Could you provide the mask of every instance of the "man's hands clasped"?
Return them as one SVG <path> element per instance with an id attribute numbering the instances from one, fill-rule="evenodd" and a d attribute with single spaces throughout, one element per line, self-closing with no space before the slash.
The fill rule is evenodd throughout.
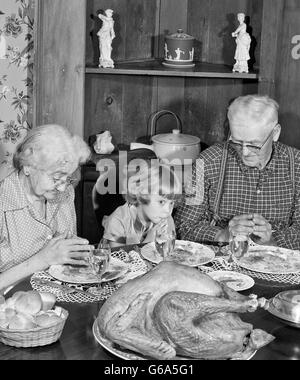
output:
<path id="1" fill-rule="evenodd" d="M 273 239 L 272 238 L 272 227 L 270 223 L 262 216 L 258 214 L 250 214 L 246 215 L 241 215 L 233 218 L 229 223 L 229 231 L 233 236 L 240 235 L 250 236 L 253 241 L 259 244 L 264 244 L 271 243 Z"/>
<path id="2" fill-rule="evenodd" d="M 250 236 L 253 241 L 258 244 L 266 244 L 275 245 L 272 236 L 272 227 L 270 223 L 262 216 L 258 214 L 248 214 L 246 215 L 240 215 L 233 218 L 229 223 L 227 229 L 222 231 L 216 238 L 220 241 L 228 241 L 230 234 L 233 236 L 241 235 L 244 236 Z"/>

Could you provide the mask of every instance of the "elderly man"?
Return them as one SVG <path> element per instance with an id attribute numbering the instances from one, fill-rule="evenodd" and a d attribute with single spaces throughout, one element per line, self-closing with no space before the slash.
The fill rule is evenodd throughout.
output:
<path id="1" fill-rule="evenodd" d="M 181 239 L 202 242 L 206 241 L 217 242 L 229 242 L 229 234 L 249 236 L 258 244 L 276 245 L 300 250 L 300 151 L 278 142 L 281 130 L 278 120 L 278 104 L 268 96 L 251 95 L 237 98 L 229 107 L 228 113 L 231 135 L 228 142 L 221 144 L 217 144 L 202 152 L 200 158 L 203 165 L 195 165 L 192 179 L 186 189 L 186 194 L 185 202 L 178 207 L 175 218 L 178 234 Z"/>

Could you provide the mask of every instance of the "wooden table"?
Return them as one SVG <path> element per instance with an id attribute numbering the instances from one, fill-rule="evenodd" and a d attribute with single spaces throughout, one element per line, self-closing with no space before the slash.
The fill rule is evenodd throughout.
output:
<path id="1" fill-rule="evenodd" d="M 81 304 L 61 303 L 57 305 L 64 307 L 70 314 L 65 326 L 62 336 L 58 342 L 46 347 L 19 349 L 6 346 L 0 343 L 0 359 L 5 360 L 111 360 L 117 358 L 106 351 L 95 341 L 92 331 L 92 326 L 102 304 L 101 303 L 87 304 Z M 293 328 L 288 326 L 264 310 L 258 310 L 258 312 L 240 315 L 243 321 L 252 323 L 255 328 L 260 328 L 274 335 L 277 338 L 272 343 L 258 351 L 252 360 L 296 360 L 300 359 L 300 329 Z M 243 293 L 247 295 L 251 293 L 268 298 L 272 297 L 281 291 L 300 287 L 280 287 L 257 280 L 255 286 L 248 291 Z M 11 293 L 20 290 L 30 290 L 29 280 L 25 280 L 13 289 Z"/>

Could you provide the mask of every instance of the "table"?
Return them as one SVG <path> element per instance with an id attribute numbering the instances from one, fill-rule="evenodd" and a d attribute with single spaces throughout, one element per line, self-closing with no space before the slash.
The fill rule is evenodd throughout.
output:
<path id="1" fill-rule="evenodd" d="M 106 351 L 98 344 L 94 338 L 92 331 L 92 325 L 99 312 L 102 303 L 87 304 L 57 303 L 69 312 L 69 317 L 67 321 L 61 337 L 59 341 L 49 346 L 34 348 L 19 349 L 6 346 L 0 343 L 0 360 L 112 360 L 117 358 Z M 271 343 L 258 351 L 252 360 L 300 360 L 300 329 L 294 328 L 287 325 L 264 310 L 259 310 L 254 313 L 241 314 L 241 319 L 246 322 L 252 323 L 254 327 L 262 329 L 275 336 L 277 338 Z M 299 286 L 277 286 L 257 279 L 255 286 L 249 290 L 242 293 L 248 295 L 252 293 L 269 298 L 274 296 L 283 290 L 294 289 L 299 289 Z M 19 290 L 30 290 L 29 278 L 16 286 L 6 297 Z"/>

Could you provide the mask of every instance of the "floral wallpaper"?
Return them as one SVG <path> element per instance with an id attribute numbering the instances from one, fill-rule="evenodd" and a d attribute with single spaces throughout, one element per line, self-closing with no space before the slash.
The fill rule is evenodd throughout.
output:
<path id="1" fill-rule="evenodd" d="M 10 168 L 13 153 L 18 143 L 22 141 L 28 130 L 32 128 L 33 102 L 33 86 L 34 32 L 33 28 L 34 24 L 34 0 L 1 0 L 0 5 L 0 180 Z"/>

